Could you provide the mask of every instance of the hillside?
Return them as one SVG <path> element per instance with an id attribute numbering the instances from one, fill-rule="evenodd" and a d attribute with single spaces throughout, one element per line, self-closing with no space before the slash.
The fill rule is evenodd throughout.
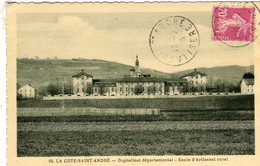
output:
<path id="1" fill-rule="evenodd" d="M 207 75 L 208 79 L 211 79 L 215 80 L 219 79 L 227 81 L 236 83 L 240 81 L 242 77 L 245 72 L 250 72 L 254 73 L 254 67 L 253 65 L 249 66 L 243 66 L 234 65 L 230 66 L 221 66 L 209 68 L 197 68 L 198 71 L 205 72 Z M 175 77 L 179 77 L 188 73 L 192 71 L 193 69 L 192 70 L 188 70 L 182 71 L 175 73 L 174 74 Z"/>
<path id="2" fill-rule="evenodd" d="M 17 59 L 17 80 L 20 85 L 31 83 L 33 87 L 38 88 L 42 86 L 47 86 L 51 81 L 55 81 L 59 78 L 63 77 L 65 81 L 72 81 L 72 76 L 83 69 L 87 72 L 92 74 L 95 79 L 106 78 L 121 78 L 125 75 L 130 74 L 129 70 L 132 66 L 122 64 L 118 63 L 94 59 L 91 60 L 87 59 L 77 59 L 73 60 L 67 59 L 58 59 L 54 60 L 46 59 L 39 60 L 27 59 Z M 171 75 L 169 74 L 150 69 L 142 69 L 142 73 L 149 73 L 157 77 L 168 77 Z"/>
<path id="3" fill-rule="evenodd" d="M 71 81 L 73 75 L 83 69 L 87 72 L 93 74 L 95 79 L 104 78 L 120 78 L 124 75 L 129 74 L 129 70 L 132 66 L 127 65 L 114 62 L 107 61 L 94 59 L 76 59 L 72 60 L 68 59 L 51 59 L 34 60 L 30 59 L 17 59 L 17 80 L 20 85 L 31 83 L 33 87 L 38 88 L 43 86 L 47 86 L 51 81 L 55 81 L 59 78 L 64 78 L 65 81 Z M 254 68 L 251 66 L 243 67 L 245 66 L 220 66 L 222 67 L 204 68 L 196 68 L 200 71 L 207 73 L 208 77 L 215 79 L 221 79 L 234 82 L 239 82 L 243 74 L 248 71 L 253 72 Z M 178 77 L 188 73 L 194 69 L 178 72 L 173 74 L 169 73 L 162 72 L 151 69 L 142 69 L 142 73 L 149 73 L 157 77 L 168 77 L 168 78 L 173 76 Z"/>

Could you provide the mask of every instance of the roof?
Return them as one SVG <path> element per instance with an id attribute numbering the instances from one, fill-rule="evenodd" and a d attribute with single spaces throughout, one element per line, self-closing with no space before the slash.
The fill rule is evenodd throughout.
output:
<path id="1" fill-rule="evenodd" d="M 90 77 L 94 77 L 90 74 L 83 71 L 85 70 L 80 70 L 82 71 L 72 76 L 73 77 L 79 77 L 83 76 Z"/>
<path id="2" fill-rule="evenodd" d="M 254 79 L 252 78 L 248 79 L 244 79 L 246 85 L 254 85 Z"/>
<path id="3" fill-rule="evenodd" d="M 166 81 L 166 79 L 154 77 L 124 77 L 126 78 L 117 79 L 116 82 L 162 82 Z"/>
<path id="4" fill-rule="evenodd" d="M 93 79 L 93 86 L 94 86 L 103 85 L 101 86 L 107 87 L 116 86 L 116 83 L 114 79 Z"/>
<path id="5" fill-rule="evenodd" d="M 187 77 L 188 76 L 192 76 L 192 77 L 196 75 L 206 76 L 206 74 L 199 71 L 195 69 L 193 69 L 195 70 L 179 78 Z"/>
<path id="6" fill-rule="evenodd" d="M 254 78 L 254 74 L 253 74 L 249 72 L 247 74 L 246 72 L 243 76 L 243 78 L 248 79 L 253 79 Z"/>
<path id="7" fill-rule="evenodd" d="M 25 85 L 20 88 L 19 89 L 19 90 L 23 88 L 28 87 L 35 89 L 36 88 L 33 88 L 30 84 L 26 84 L 28 85 Z"/>
<path id="8" fill-rule="evenodd" d="M 117 83 L 115 82 L 165 82 L 171 84 L 178 84 L 187 83 L 187 80 L 185 79 L 173 79 L 165 78 L 149 77 L 124 77 L 126 78 L 112 79 L 93 79 L 93 85 L 95 86 L 99 84 L 101 84 L 105 86 L 113 86 Z"/>
<path id="9" fill-rule="evenodd" d="M 182 85 L 187 83 L 188 82 L 187 79 L 180 78 L 178 79 L 169 79 L 165 82 L 169 85 Z"/>

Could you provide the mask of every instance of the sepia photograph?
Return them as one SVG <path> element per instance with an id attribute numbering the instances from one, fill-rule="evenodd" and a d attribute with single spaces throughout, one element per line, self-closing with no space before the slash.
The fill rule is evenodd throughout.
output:
<path id="1" fill-rule="evenodd" d="M 161 4 L 166 9 L 157 8 L 155 4 L 100 4 L 87 4 L 78 10 L 61 10 L 61 4 L 10 4 L 10 13 L 14 13 L 14 17 L 10 17 L 10 26 L 16 25 L 12 30 L 15 40 L 11 47 L 15 49 L 9 57 L 9 62 L 13 61 L 15 76 L 11 84 L 16 93 L 12 96 L 15 104 L 12 108 L 15 121 L 14 131 L 16 143 L 16 154 L 17 158 L 28 157 L 103 156 L 171 156 L 250 155 L 254 156 L 256 152 L 255 115 L 255 95 L 256 91 L 255 82 L 255 66 L 260 64 L 254 61 L 259 44 L 259 7 L 253 2 L 224 2 L 192 3 L 179 3 Z M 150 9 L 144 10 L 146 5 L 150 5 Z M 14 10 L 14 6 L 21 7 Z M 197 6 L 202 6 L 200 11 Z M 26 11 L 27 7 L 32 10 Z"/>

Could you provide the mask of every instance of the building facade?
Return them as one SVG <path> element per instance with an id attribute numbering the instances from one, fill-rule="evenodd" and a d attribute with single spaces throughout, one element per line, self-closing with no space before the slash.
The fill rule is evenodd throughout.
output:
<path id="1" fill-rule="evenodd" d="M 185 93 L 185 88 L 189 82 L 193 83 L 197 85 L 204 85 L 206 82 L 206 74 L 201 73 L 197 71 L 196 72 L 177 79 L 158 78 L 153 76 L 150 74 L 143 74 L 140 69 L 139 63 L 138 56 L 136 56 L 135 64 L 134 68 L 130 69 L 130 75 L 124 75 L 123 78 L 115 79 L 93 79 L 93 76 L 91 74 L 87 73 L 83 70 L 73 76 L 73 91 L 74 95 L 78 95 L 81 96 L 85 95 L 104 96 L 120 96 L 147 95 L 177 95 Z"/>
<path id="2" fill-rule="evenodd" d="M 35 98 L 36 96 L 36 89 L 34 88 L 29 84 L 30 85 L 25 85 L 18 90 L 18 95 L 21 95 L 21 97 L 26 98 Z"/>
<path id="3" fill-rule="evenodd" d="M 89 89 L 87 88 L 92 88 L 93 75 L 92 77 L 92 75 L 87 73 L 83 70 L 80 70 L 82 71 L 72 76 L 73 78 L 73 94 L 75 94 L 81 96 L 85 95 L 88 91 Z"/>
<path id="4" fill-rule="evenodd" d="M 200 91 L 205 91 L 206 83 L 207 83 L 207 79 L 206 74 L 201 72 L 196 69 L 193 69 L 195 70 L 181 77 L 182 79 L 186 79 L 190 87 L 191 86 L 195 88 Z"/>
<path id="5" fill-rule="evenodd" d="M 249 72 L 250 73 L 245 73 L 243 76 L 240 87 L 241 89 L 241 94 L 253 94 L 254 92 L 254 76 L 253 74 Z"/>

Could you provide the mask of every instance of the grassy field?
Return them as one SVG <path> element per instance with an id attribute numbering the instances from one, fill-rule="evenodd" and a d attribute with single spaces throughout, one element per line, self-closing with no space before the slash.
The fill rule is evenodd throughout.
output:
<path id="1" fill-rule="evenodd" d="M 114 108 L 118 107 L 121 108 L 127 107 L 138 108 L 142 107 L 149 108 L 161 108 L 161 114 L 157 116 L 141 115 L 143 116 L 61 116 L 39 117 L 17 117 L 17 156 L 84 156 L 139 155 L 253 155 L 255 152 L 254 111 L 254 95 L 246 95 L 244 96 L 206 96 L 194 98 L 148 99 L 139 99 L 83 100 L 66 100 L 65 104 L 68 108 L 73 106 L 82 107 L 88 106 L 91 107 L 97 106 L 103 108 L 109 107 Z M 60 101 L 28 101 L 18 101 L 18 107 L 60 107 Z"/>
<path id="2" fill-rule="evenodd" d="M 189 98 L 171 98 L 137 99 L 95 99 L 73 100 L 65 100 L 65 107 L 89 107 L 110 108 L 158 108 L 164 110 L 193 110 L 191 111 L 198 110 L 254 110 L 254 95 L 230 95 L 228 96 L 205 96 Z M 61 107 L 61 101 L 54 101 L 32 100 L 23 100 L 17 102 L 17 107 Z"/>
<path id="3" fill-rule="evenodd" d="M 133 116 L 129 115 L 121 116 L 119 115 L 115 116 L 115 115 L 111 116 L 105 115 L 107 116 L 93 116 L 89 115 L 77 116 L 76 115 L 72 116 L 55 116 L 35 117 L 17 117 L 17 121 L 20 122 L 112 122 L 137 121 L 135 122 L 142 121 L 203 121 L 208 120 L 208 121 L 231 120 L 241 120 L 239 121 L 248 120 L 254 120 L 254 110 L 219 110 L 211 111 L 207 110 L 201 111 L 169 111 L 169 110 L 165 112 L 163 111 L 162 110 L 161 115 L 154 116 L 156 115 L 143 115 Z"/>
<path id="4" fill-rule="evenodd" d="M 182 130 L 150 131 L 92 131 L 88 132 L 76 131 L 50 131 L 46 132 L 38 131 L 18 131 L 18 156 L 101 156 L 124 155 L 233 155 L 237 154 L 244 155 L 242 154 L 254 155 L 254 129 L 240 129 L 238 130 Z"/>
<path id="5" fill-rule="evenodd" d="M 238 111 L 234 110 L 228 111 L 217 111 L 170 111 L 164 112 L 159 116 L 78 116 L 56 117 L 18 117 L 17 136 L 17 148 L 18 156 L 73 156 L 126 155 L 221 155 L 246 154 L 250 155 L 255 153 L 254 146 L 254 110 L 248 110 Z"/>

